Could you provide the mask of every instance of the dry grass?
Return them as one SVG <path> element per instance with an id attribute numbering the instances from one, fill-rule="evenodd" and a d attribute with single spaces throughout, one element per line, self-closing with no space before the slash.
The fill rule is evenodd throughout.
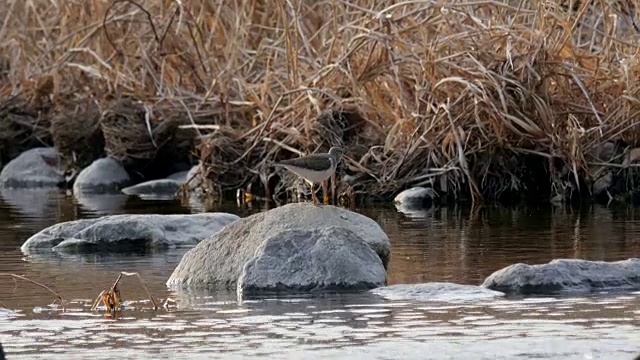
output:
<path id="1" fill-rule="evenodd" d="M 168 126 L 175 133 L 187 132 L 197 139 L 200 157 L 221 191 L 269 179 L 273 169 L 267 165 L 275 159 L 297 156 L 291 149 L 309 153 L 338 143 L 346 147 L 342 172 L 360 190 L 386 197 L 408 186 L 432 184 L 439 190 L 477 200 L 509 192 L 536 191 L 534 182 L 549 182 L 546 190 L 550 195 L 572 189 L 588 192 L 596 177 L 609 172 L 621 173 L 620 160 L 600 157 L 603 144 L 615 143 L 617 155 L 640 145 L 637 124 L 640 66 L 637 59 L 638 32 L 634 27 L 636 0 L 609 2 L 599 0 L 563 5 L 553 1 L 376 1 L 372 0 L 206 1 L 11 1 L 0 29 L 0 64 L 4 64 L 5 84 L 15 92 L 34 93 L 29 83 L 48 76 L 54 79 L 53 94 L 60 96 L 75 92 L 90 92 L 101 105 L 130 96 L 142 104 L 133 118 L 125 118 L 123 128 L 137 127 L 133 134 L 104 131 L 107 146 L 116 135 L 137 137 L 141 156 L 157 156 L 156 129 L 143 113 L 169 114 L 156 121 L 179 118 L 182 125 L 215 125 L 191 128 Z M 532 176 L 531 161 L 543 164 Z M 132 150 L 122 144 L 117 151 Z"/>

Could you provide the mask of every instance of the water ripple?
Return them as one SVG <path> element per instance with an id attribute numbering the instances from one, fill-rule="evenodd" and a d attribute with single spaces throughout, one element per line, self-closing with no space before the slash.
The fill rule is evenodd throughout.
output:
<path id="1" fill-rule="evenodd" d="M 510 300 L 441 306 L 422 306 L 418 303 L 385 301 L 367 304 L 360 294 L 351 297 L 327 298 L 320 302 L 267 300 L 252 303 L 246 308 L 222 309 L 213 304 L 201 310 L 186 309 L 170 312 L 160 311 L 156 314 L 131 310 L 125 312 L 126 316 L 113 321 L 96 314 L 86 313 L 86 306 L 69 309 L 74 316 L 57 312 L 41 312 L 0 318 L 0 338 L 11 358 L 55 358 L 58 354 L 68 352 L 72 358 L 106 358 L 118 356 L 154 359 L 159 354 L 184 358 L 231 358 L 235 355 L 252 358 L 271 356 L 291 358 L 304 354 L 313 358 L 344 357 L 340 349 L 348 349 L 350 358 L 404 358 L 437 359 L 442 353 L 456 358 L 469 358 L 470 354 L 493 354 L 472 358 L 512 359 L 561 358 L 565 359 L 610 358 L 614 353 L 631 358 L 640 334 L 637 296 L 611 296 L 602 298 L 546 298 Z M 345 304 L 335 309 L 333 303 Z"/>

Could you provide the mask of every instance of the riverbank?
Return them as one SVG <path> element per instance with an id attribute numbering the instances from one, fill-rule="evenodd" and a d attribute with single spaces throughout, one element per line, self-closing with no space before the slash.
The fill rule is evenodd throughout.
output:
<path id="1" fill-rule="evenodd" d="M 138 3 L 131 1 L 50 4 L 12 2 L 0 31 L 8 41 L 0 45 L 0 158 L 4 164 L 26 149 L 43 144 L 56 146 L 66 172 L 79 170 L 106 154 L 121 162 L 139 181 L 163 177 L 181 168 L 177 165 L 201 162 L 208 181 L 198 185 L 209 192 L 234 195 L 240 187 L 260 196 L 284 197 L 297 180 L 290 174 L 276 173 L 271 162 L 342 145 L 345 155 L 337 176 L 337 193 L 356 193 L 387 201 L 404 188 L 430 186 L 446 201 L 515 201 L 527 198 L 564 201 L 634 197 L 639 179 L 634 164 L 640 157 L 637 119 L 640 64 L 636 58 L 638 34 L 633 22 L 635 12 L 618 5 L 579 3 L 572 9 L 546 2 L 488 2 L 406 3 L 389 6 L 369 0 L 352 2 L 294 2 L 270 7 L 261 2 L 180 5 L 174 2 Z"/>

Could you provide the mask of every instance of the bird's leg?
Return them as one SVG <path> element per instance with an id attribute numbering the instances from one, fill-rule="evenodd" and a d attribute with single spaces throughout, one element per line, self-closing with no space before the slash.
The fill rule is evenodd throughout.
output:
<path id="1" fill-rule="evenodd" d="M 328 189 L 327 180 L 325 180 L 322 182 L 323 196 L 323 202 L 325 205 L 329 203 L 329 194 Z"/>
<path id="2" fill-rule="evenodd" d="M 332 202 L 335 206 L 337 204 L 336 199 L 336 176 L 335 171 L 331 176 L 331 196 Z"/>
<path id="3" fill-rule="evenodd" d="M 314 189 L 314 185 L 312 182 L 311 187 L 311 193 L 313 204 L 318 205 L 320 204 L 316 196 L 316 193 Z"/>

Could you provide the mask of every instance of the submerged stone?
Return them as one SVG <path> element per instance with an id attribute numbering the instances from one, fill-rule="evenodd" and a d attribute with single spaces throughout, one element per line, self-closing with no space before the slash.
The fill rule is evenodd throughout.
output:
<path id="1" fill-rule="evenodd" d="M 575 259 L 557 259 L 545 264 L 530 265 L 521 263 L 514 264 L 495 272 L 485 279 L 483 287 L 507 293 L 524 294 L 549 294 L 571 292 L 585 293 L 604 290 L 631 290 L 640 289 L 640 258 L 633 258 L 626 260 L 614 262 L 594 261 Z"/>
<path id="2" fill-rule="evenodd" d="M 239 219 L 237 215 L 222 213 L 203 213 L 201 214 L 169 215 L 160 215 L 154 214 L 112 215 L 94 219 L 84 219 L 60 223 L 49 227 L 30 237 L 21 247 L 22 252 L 26 254 L 47 250 L 68 253 L 81 252 L 79 253 L 96 252 L 100 253 L 145 251 L 152 249 L 164 249 L 177 246 L 193 245 L 217 232 L 226 225 Z"/>
<path id="3" fill-rule="evenodd" d="M 130 184 L 131 180 L 129 175 L 120 162 L 112 158 L 108 157 L 96 160 L 90 165 L 82 170 L 78 175 L 73 186 L 73 191 L 75 194 L 83 192 L 96 193 L 105 193 L 118 191 L 121 188 Z"/>
<path id="4" fill-rule="evenodd" d="M 3 187 L 18 188 L 55 187 L 63 185 L 65 181 L 63 172 L 58 167 L 59 155 L 56 149 L 51 147 L 43 147 L 28 150 L 22 153 L 7 164 L 0 173 L 0 183 Z"/>
<path id="5" fill-rule="evenodd" d="M 240 284 L 240 290 L 254 291 L 280 289 L 311 289 L 364 287 L 384 281 L 380 275 L 388 263 L 390 248 L 388 237 L 374 220 L 348 210 L 332 206 L 319 206 L 303 203 L 285 205 L 268 211 L 255 214 L 237 221 L 202 242 L 185 254 L 167 282 L 168 285 L 183 285 L 195 287 L 221 287 L 233 288 Z M 346 264 L 339 265 L 329 259 L 334 256 Z M 377 255 L 373 259 L 364 244 Z M 354 271 L 353 264 L 362 267 L 362 271 Z M 291 273 L 294 269 L 304 269 L 304 271 Z"/>
<path id="6" fill-rule="evenodd" d="M 505 294 L 501 292 L 488 289 L 474 285 L 466 285 L 444 282 L 429 282 L 431 283 L 411 284 L 400 284 L 382 287 L 371 290 L 372 293 L 389 300 L 437 301 L 444 302 L 477 301 L 503 297 Z"/>

